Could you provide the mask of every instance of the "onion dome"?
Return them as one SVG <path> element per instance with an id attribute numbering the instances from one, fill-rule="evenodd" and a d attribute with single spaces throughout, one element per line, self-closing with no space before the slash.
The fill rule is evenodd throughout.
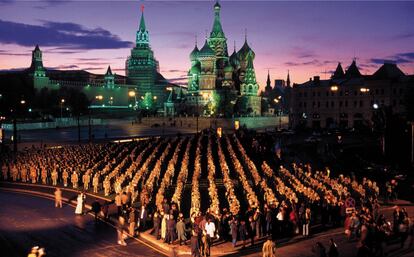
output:
<path id="1" fill-rule="evenodd" d="M 229 59 L 230 63 L 233 67 L 238 67 L 240 64 L 236 51 L 234 51 L 231 55 Z"/>
<path id="2" fill-rule="evenodd" d="M 200 65 L 198 64 L 194 65 L 193 65 L 190 70 L 190 73 L 193 74 L 199 74 L 201 71 Z"/>
<path id="3" fill-rule="evenodd" d="M 244 60 L 249 57 L 255 58 L 255 54 L 253 50 L 250 47 L 247 42 L 247 40 L 246 39 L 242 47 L 238 52 L 237 54 L 239 58 L 239 60 Z"/>
<path id="4" fill-rule="evenodd" d="M 190 60 L 193 61 L 197 59 L 199 54 L 199 50 L 197 46 L 198 45 L 196 45 L 193 50 L 190 54 Z"/>
<path id="5" fill-rule="evenodd" d="M 208 40 L 205 40 L 205 44 L 204 45 L 200 50 L 198 55 L 201 57 L 206 57 L 215 56 L 215 53 L 208 44 L 207 41 Z"/>

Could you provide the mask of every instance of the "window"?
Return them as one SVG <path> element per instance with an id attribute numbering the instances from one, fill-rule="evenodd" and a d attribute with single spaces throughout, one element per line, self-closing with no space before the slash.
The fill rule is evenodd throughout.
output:
<path id="1" fill-rule="evenodd" d="M 340 90 L 339 95 L 342 96 L 343 94 L 342 90 L 341 92 Z"/>
<path id="2" fill-rule="evenodd" d="M 320 106 L 320 102 L 318 100 L 317 105 L 318 109 Z"/>
<path id="3" fill-rule="evenodd" d="M 305 101 L 303 104 L 304 108 L 308 107 L 307 106 L 307 103 Z"/>
<path id="4" fill-rule="evenodd" d="M 346 99 L 344 104 L 346 108 L 347 106 L 348 108 L 348 101 Z"/>
<path id="5" fill-rule="evenodd" d="M 361 107 L 363 107 L 363 102 L 364 101 L 360 100 L 359 105 Z"/>
<path id="6" fill-rule="evenodd" d="M 329 103 L 330 102 L 326 101 L 326 108 L 329 108 Z"/>
<path id="7" fill-rule="evenodd" d="M 354 107 L 357 107 L 357 101 L 354 101 Z"/>
<path id="8" fill-rule="evenodd" d="M 326 91 L 326 96 L 329 96 L 329 91 Z"/>
<path id="9" fill-rule="evenodd" d="M 313 109 L 316 105 L 316 102 L 314 100 L 312 103 L 312 104 Z"/>
<path id="10" fill-rule="evenodd" d="M 312 92 L 313 97 L 315 97 L 315 92 Z"/>
<path id="11" fill-rule="evenodd" d="M 304 95 L 304 97 L 307 97 L 307 92 L 305 92 Z"/>
<path id="12" fill-rule="evenodd" d="M 397 104 L 397 102 L 394 98 L 393 102 L 392 106 L 393 105 L 394 108 Z"/>
<path id="13" fill-rule="evenodd" d="M 331 107 L 334 107 L 334 101 L 331 101 Z"/>
<path id="14" fill-rule="evenodd" d="M 319 90 L 317 93 L 318 98 L 319 97 L 321 96 L 321 92 Z"/>
<path id="15" fill-rule="evenodd" d="M 381 95 L 384 95 L 384 89 L 381 89 Z"/>

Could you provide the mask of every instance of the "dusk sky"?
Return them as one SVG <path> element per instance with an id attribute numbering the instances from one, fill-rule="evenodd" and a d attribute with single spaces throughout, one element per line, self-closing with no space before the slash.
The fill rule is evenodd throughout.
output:
<path id="1" fill-rule="evenodd" d="M 195 35 L 197 35 L 199 47 L 203 45 L 206 30 L 210 33 L 213 22 L 213 1 L 64 1 L 26 1 L 0 0 L 0 70 L 29 67 L 31 52 L 37 43 L 43 51 L 44 63 L 46 67 L 62 69 L 85 69 L 94 73 L 103 73 L 109 64 L 117 74 L 124 74 L 125 59 L 129 55 L 141 15 L 140 6 L 144 2 L 146 24 L 150 34 L 150 43 L 160 64 L 161 73 L 173 82 L 186 82 L 186 74 L 190 67 L 189 54 L 193 48 Z M 376 70 L 386 60 L 395 61 L 405 73 L 414 74 L 414 2 L 339 2 L 221 1 L 222 9 L 221 18 L 229 49 L 229 53 L 233 52 L 233 43 L 235 39 L 237 50 L 243 45 L 245 28 L 249 44 L 256 53 L 255 65 L 258 82 L 264 89 L 268 68 L 272 79 L 285 78 L 288 70 L 294 83 L 301 83 L 316 75 L 328 78 L 339 60 L 345 69 L 355 56 L 363 74 L 369 74 Z"/>

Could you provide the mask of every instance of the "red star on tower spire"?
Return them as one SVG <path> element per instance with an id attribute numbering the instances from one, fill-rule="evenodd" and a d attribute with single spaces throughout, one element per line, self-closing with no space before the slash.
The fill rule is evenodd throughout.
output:
<path id="1" fill-rule="evenodd" d="M 144 12 L 144 5 L 142 3 L 141 8 L 141 12 Z"/>

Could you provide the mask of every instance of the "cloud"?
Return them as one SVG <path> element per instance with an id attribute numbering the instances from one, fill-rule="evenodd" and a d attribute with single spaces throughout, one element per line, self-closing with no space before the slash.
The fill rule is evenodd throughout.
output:
<path id="1" fill-rule="evenodd" d="M 396 39 L 407 39 L 412 38 L 414 37 L 414 33 L 412 32 L 409 32 L 405 33 L 401 33 L 396 35 L 395 38 Z"/>
<path id="2" fill-rule="evenodd" d="M 295 46 L 290 49 L 290 54 L 295 57 L 298 58 L 302 59 L 305 58 L 313 58 L 317 57 L 317 55 L 313 50 L 307 49 L 303 47 Z"/>
<path id="3" fill-rule="evenodd" d="M 287 66 L 295 67 L 296 66 L 315 66 L 322 67 L 320 66 L 330 65 L 336 63 L 336 61 L 327 61 L 329 60 L 324 61 L 320 61 L 316 59 L 311 60 L 302 62 L 285 62 L 284 64 Z"/>
<path id="4" fill-rule="evenodd" d="M 29 52 L 25 53 L 17 53 L 9 52 L 5 50 L 0 50 L 0 55 L 3 56 L 30 56 L 30 53 Z"/>
<path id="5" fill-rule="evenodd" d="M 55 70 L 68 70 L 79 69 L 79 66 L 75 65 L 60 65 L 58 66 L 46 67 L 46 69 Z"/>
<path id="6" fill-rule="evenodd" d="M 179 73 L 185 73 L 188 71 L 175 69 L 171 69 L 169 70 L 163 70 L 162 72 Z"/>
<path id="7" fill-rule="evenodd" d="M 371 63 L 378 64 L 383 64 L 386 62 L 390 62 L 398 64 L 401 64 L 414 63 L 414 52 L 407 52 L 403 53 L 398 53 L 394 55 L 389 56 L 385 58 L 372 58 L 369 60 Z"/>
<path id="8" fill-rule="evenodd" d="M 128 48 L 132 46 L 131 42 L 122 40 L 117 36 L 106 30 L 101 28 L 90 29 L 86 28 L 79 24 L 73 23 L 57 22 L 43 21 L 42 25 L 33 25 L 1 20 L 0 18 L 0 43 L 11 44 L 16 44 L 22 46 L 31 47 L 37 44 L 48 47 L 52 46 L 57 48 L 54 50 L 66 50 L 70 49 L 75 50 L 108 49 L 113 49 Z"/>

